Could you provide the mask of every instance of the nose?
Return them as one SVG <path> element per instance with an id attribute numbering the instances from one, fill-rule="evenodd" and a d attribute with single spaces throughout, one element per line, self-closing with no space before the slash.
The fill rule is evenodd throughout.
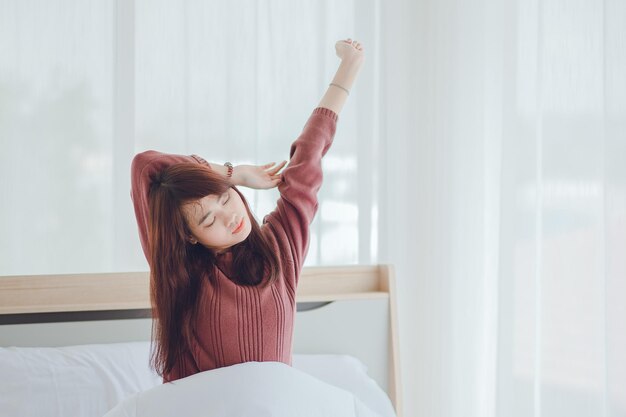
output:
<path id="1" fill-rule="evenodd" d="M 236 213 L 232 213 L 234 214 L 231 216 L 227 226 L 231 231 L 235 229 L 238 225 L 241 219 L 242 218 L 238 217 Z"/>

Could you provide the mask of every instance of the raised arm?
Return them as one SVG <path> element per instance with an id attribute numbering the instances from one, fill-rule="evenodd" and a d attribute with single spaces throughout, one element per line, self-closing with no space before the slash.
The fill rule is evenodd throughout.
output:
<path id="1" fill-rule="evenodd" d="M 336 54 L 341 60 L 339 67 L 332 81 L 317 107 L 328 108 L 338 115 L 339 115 L 346 101 L 348 94 L 352 87 L 364 60 L 364 55 L 363 48 L 359 42 L 348 39 L 336 42 L 335 46 Z"/>
<path id="2" fill-rule="evenodd" d="M 276 209 L 265 217 L 263 223 L 267 223 L 272 227 L 263 229 L 275 234 L 280 242 L 284 243 L 285 252 L 290 252 L 295 263 L 295 286 L 306 256 L 310 239 L 309 227 L 313 220 L 318 208 L 317 194 L 323 182 L 322 159 L 331 146 L 335 135 L 338 116 L 349 94 L 344 89 L 349 90 L 353 84 L 363 61 L 363 51 L 358 43 L 348 40 L 336 42 L 335 47 L 341 63 L 332 83 L 337 85 L 330 85 L 318 107 L 314 109 L 298 138 L 291 146 L 289 164 L 282 173 L 282 181 L 278 186 L 280 194 Z"/>

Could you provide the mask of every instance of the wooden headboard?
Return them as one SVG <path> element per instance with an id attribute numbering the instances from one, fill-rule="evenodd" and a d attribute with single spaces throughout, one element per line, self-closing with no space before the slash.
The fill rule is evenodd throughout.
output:
<path id="1" fill-rule="evenodd" d="M 9 276 L 0 277 L 0 326 L 6 328 L 29 324 L 92 320 L 107 320 L 125 318 L 150 318 L 149 281 L 149 272 L 129 272 L 125 273 L 110 273 L 55 275 Z M 394 268 L 390 265 L 354 265 L 356 266 L 305 267 L 300 278 L 296 299 L 298 306 L 313 303 L 367 300 L 381 300 L 386 302 L 387 331 L 387 392 L 395 408 L 397 415 L 401 416 L 401 391 Z M 12 339 L 9 332 L 3 331 L 0 346 L 19 345 L 19 341 Z M 296 318 L 296 333 L 300 321 L 306 322 Z"/>

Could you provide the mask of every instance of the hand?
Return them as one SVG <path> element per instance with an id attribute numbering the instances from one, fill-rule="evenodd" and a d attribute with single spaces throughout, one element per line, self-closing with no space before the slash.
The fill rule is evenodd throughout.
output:
<path id="1" fill-rule="evenodd" d="M 341 40 L 336 42 L 335 47 L 336 53 L 338 57 L 342 60 L 355 61 L 362 61 L 364 57 L 363 46 L 357 41 L 349 38 L 346 40 Z"/>
<path id="2" fill-rule="evenodd" d="M 281 176 L 278 172 L 286 165 L 287 161 L 284 161 L 277 165 L 274 162 L 263 165 L 239 165 L 233 168 L 233 177 L 237 177 L 237 183 L 240 185 L 255 189 L 268 189 L 276 187 L 281 181 Z"/>

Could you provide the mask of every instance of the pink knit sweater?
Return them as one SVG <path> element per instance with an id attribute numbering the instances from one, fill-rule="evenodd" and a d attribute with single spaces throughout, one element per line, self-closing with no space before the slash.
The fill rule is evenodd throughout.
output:
<path id="1" fill-rule="evenodd" d="M 263 219 L 261 229 L 271 240 L 277 253 L 291 259 L 293 263 L 282 263 L 282 275 L 273 285 L 264 287 L 240 286 L 229 279 L 232 255 L 229 250 L 218 256 L 216 265 L 217 285 L 204 285 L 205 291 L 202 295 L 205 308 L 198 315 L 192 349 L 186 353 L 177 366 L 163 378 L 165 383 L 203 371 L 250 361 L 278 361 L 291 365 L 293 327 L 296 303 L 295 294 L 299 276 L 308 250 L 309 238 L 309 228 L 318 208 L 317 193 L 322 183 L 321 160 L 331 146 L 335 132 L 338 115 L 329 109 L 319 107 L 314 109 L 297 140 L 291 145 L 289 165 L 283 170 L 283 180 L 278 187 L 280 195 L 275 209 Z M 154 151 L 148 151 L 135 155 L 131 168 L 132 196 L 142 247 L 148 259 L 148 193 L 150 181 L 161 169 L 174 163 L 187 162 L 207 163 L 201 157 L 166 154 Z"/>

